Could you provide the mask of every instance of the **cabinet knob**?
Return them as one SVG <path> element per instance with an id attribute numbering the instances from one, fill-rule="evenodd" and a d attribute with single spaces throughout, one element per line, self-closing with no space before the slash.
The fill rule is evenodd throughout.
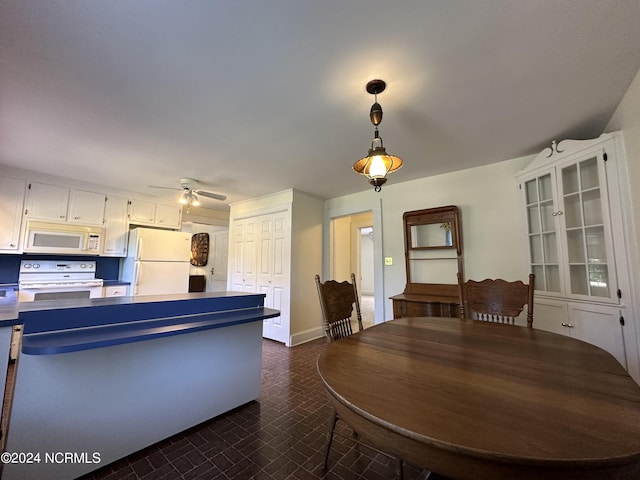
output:
<path id="1" fill-rule="evenodd" d="M 63 219 L 66 217 L 64 215 L 60 215 L 59 218 Z"/>
<path id="2" fill-rule="evenodd" d="M 12 243 L 11 242 L 10 247 L 15 247 L 16 245 Z"/>
<path id="3" fill-rule="evenodd" d="M 79 216 L 75 216 L 74 218 L 75 220 L 79 220 L 81 218 Z"/>
<path id="4" fill-rule="evenodd" d="M 564 327 L 571 328 L 575 327 L 572 324 L 563 322 L 561 325 Z"/>

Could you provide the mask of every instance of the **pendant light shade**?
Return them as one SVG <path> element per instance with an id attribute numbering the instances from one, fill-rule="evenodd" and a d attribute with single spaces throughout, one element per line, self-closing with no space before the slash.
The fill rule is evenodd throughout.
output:
<path id="1" fill-rule="evenodd" d="M 377 94 L 382 92 L 386 87 L 386 83 L 382 80 L 371 80 L 366 87 L 367 92 L 375 96 L 375 101 L 370 110 L 370 119 L 375 128 L 374 135 L 368 155 L 355 162 L 353 166 L 354 171 L 365 176 L 369 179 L 369 183 L 374 186 L 374 190 L 379 192 L 382 186 L 387 180 L 386 175 L 397 170 L 403 165 L 402 159 L 394 155 L 388 154 L 383 145 L 382 139 L 379 134 L 378 127 L 382 120 L 383 113 L 382 108 L 377 101 Z"/>

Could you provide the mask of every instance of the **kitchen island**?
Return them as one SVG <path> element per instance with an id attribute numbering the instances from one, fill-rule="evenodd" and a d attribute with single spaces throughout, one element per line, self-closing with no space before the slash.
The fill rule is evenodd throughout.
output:
<path id="1" fill-rule="evenodd" d="M 53 480 L 73 479 L 257 398 L 260 390 L 261 372 L 262 320 L 277 316 L 280 312 L 264 308 L 264 295 L 231 292 L 44 301 L 18 304 L 18 322 L 24 324 L 21 352 L 16 364 L 15 384 L 6 440 L 4 461 L 1 480 L 45 478 Z"/>

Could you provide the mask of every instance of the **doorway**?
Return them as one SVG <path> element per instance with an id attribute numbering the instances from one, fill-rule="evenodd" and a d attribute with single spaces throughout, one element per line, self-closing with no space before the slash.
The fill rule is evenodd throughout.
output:
<path id="1" fill-rule="evenodd" d="M 209 233 L 209 249 L 207 263 L 203 266 L 190 266 L 190 275 L 195 276 L 203 276 L 205 281 L 205 292 L 227 291 L 227 273 L 228 251 L 228 227 L 217 226 L 192 222 L 183 222 L 182 231 L 193 234 L 200 233 Z"/>
<path id="2" fill-rule="evenodd" d="M 374 263 L 374 241 L 373 213 L 372 211 L 332 218 L 330 225 L 330 278 L 339 281 L 350 281 L 351 272 L 355 273 L 363 322 L 363 326 L 366 328 L 375 324 L 375 286 Z"/>

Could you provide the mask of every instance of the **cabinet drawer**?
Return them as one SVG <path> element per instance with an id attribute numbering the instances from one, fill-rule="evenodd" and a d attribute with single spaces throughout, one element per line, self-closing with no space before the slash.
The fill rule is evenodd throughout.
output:
<path id="1" fill-rule="evenodd" d="M 125 285 L 120 285 L 116 286 L 108 286 L 103 288 L 103 297 L 115 297 L 126 296 L 128 287 Z"/>

